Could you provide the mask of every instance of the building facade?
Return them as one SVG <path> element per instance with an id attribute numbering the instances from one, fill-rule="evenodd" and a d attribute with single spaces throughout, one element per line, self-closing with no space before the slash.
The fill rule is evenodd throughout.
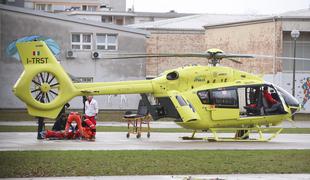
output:
<path id="1" fill-rule="evenodd" d="M 79 18 L 85 20 L 89 20 L 98 22 L 109 23 L 120 25 L 125 25 L 146 22 L 150 22 L 161 20 L 186 16 L 193 15 L 188 13 L 178 13 L 172 10 L 172 11 L 164 13 L 154 12 L 135 12 L 134 7 L 126 9 L 126 0 L 17 0 L 2 0 L 3 2 L 0 1 L 0 3 L 13 6 L 22 7 L 39 11 L 43 11 L 53 13 L 60 13 L 65 14 L 69 16 Z"/>
<path id="2" fill-rule="evenodd" d="M 203 26 L 207 24 L 212 24 L 220 22 L 230 22 L 239 20 L 250 19 L 256 18 L 261 16 L 243 15 L 212 14 L 201 14 L 197 15 L 194 15 L 152 22 L 148 22 L 130 25 L 128 26 L 143 29 L 150 31 L 151 35 L 149 39 L 147 39 L 147 52 L 150 53 L 200 53 L 205 51 L 209 48 L 212 48 L 206 46 L 205 31 Z M 202 58 L 182 58 L 171 57 L 167 58 L 151 58 L 147 59 L 146 75 L 151 77 L 156 76 L 168 69 L 176 68 L 181 66 L 185 66 L 190 64 L 194 64 L 207 65 L 208 61 Z"/>
<path id="3" fill-rule="evenodd" d="M 175 18 L 192 15 L 193 14 L 183 13 L 177 13 L 173 11 L 171 12 L 162 13 L 150 12 L 136 12 L 131 10 L 127 11 L 108 11 L 104 10 L 94 11 L 81 11 L 71 10 L 73 11 L 68 11 L 62 12 L 60 12 L 69 16 L 76 17 L 82 19 L 96 21 L 98 22 L 111 23 L 119 25 L 125 25 L 141 23 L 146 22 L 151 22 L 168 19 Z"/>
<path id="4" fill-rule="evenodd" d="M 49 37 L 56 41 L 61 46 L 61 53 L 57 58 L 67 72 L 74 76 L 83 77 L 90 77 L 96 82 L 103 82 L 132 80 L 145 79 L 145 63 L 144 59 L 136 59 L 131 61 L 109 60 L 104 60 L 100 58 L 107 54 L 115 54 L 125 52 L 146 52 L 146 40 L 148 36 L 148 32 L 141 30 L 109 24 L 99 23 L 81 20 L 63 15 L 48 13 L 10 6 L 0 5 L 0 40 L 1 44 L 0 59 L 0 76 L 2 80 L 0 82 L 0 108 L 25 108 L 25 105 L 14 96 L 12 92 L 12 88 L 16 81 L 23 71 L 22 65 L 14 59 L 7 56 L 5 52 L 6 48 L 10 42 L 22 37 L 32 35 L 39 35 Z M 119 95 L 117 96 L 101 96 L 95 97 L 98 101 L 101 109 L 135 109 L 141 96 L 137 95 Z M 72 108 L 82 108 L 82 99 L 79 97 L 72 100 L 71 105 Z M 98 57 L 94 57 L 94 52 L 98 52 Z"/>
<path id="5" fill-rule="evenodd" d="M 301 112 L 310 113 L 310 58 L 310 10 L 308 9 L 285 13 L 278 16 L 252 20 L 248 21 L 244 21 L 205 26 L 205 40 L 207 48 L 216 47 L 228 52 L 237 53 L 254 54 L 258 56 L 253 59 L 241 59 L 242 65 L 235 64 L 230 62 L 223 62 L 223 64 L 229 66 L 255 74 L 262 74 L 265 80 L 276 84 L 284 88 L 292 94 L 293 70 L 294 42 L 291 36 L 291 31 L 295 29 L 300 30 L 300 36 L 296 42 L 296 57 L 306 59 L 304 60 L 296 60 L 296 67 L 295 96 L 303 106 Z"/>
<path id="6" fill-rule="evenodd" d="M 85 11 L 96 11 L 100 10 L 117 11 L 126 11 L 126 0 L 23 0 L 25 1 L 24 6 L 26 8 L 43 11 L 54 12 L 58 12 L 74 10 Z"/>

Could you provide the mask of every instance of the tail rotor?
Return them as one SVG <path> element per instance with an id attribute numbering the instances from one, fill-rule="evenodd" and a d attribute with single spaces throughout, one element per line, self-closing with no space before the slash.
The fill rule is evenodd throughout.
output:
<path id="1" fill-rule="evenodd" d="M 49 72 L 41 72 L 39 73 L 33 77 L 30 88 L 30 92 L 33 98 L 38 102 L 44 103 L 44 104 L 52 102 L 55 98 L 56 99 L 59 93 L 59 82 L 56 76 Z"/>

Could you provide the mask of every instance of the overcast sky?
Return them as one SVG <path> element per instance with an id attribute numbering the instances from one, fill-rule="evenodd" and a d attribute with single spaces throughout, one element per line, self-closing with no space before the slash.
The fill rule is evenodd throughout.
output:
<path id="1" fill-rule="evenodd" d="M 134 3 L 134 11 L 155 12 L 167 12 L 171 10 L 182 13 L 213 13 L 236 14 L 276 14 L 288 11 L 309 8 L 310 0 L 127 0 L 127 8 L 131 8 Z"/>

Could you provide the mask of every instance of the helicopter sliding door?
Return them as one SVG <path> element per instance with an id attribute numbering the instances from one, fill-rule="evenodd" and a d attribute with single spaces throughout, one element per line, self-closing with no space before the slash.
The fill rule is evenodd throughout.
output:
<path id="1" fill-rule="evenodd" d="M 240 101 L 239 105 L 240 109 L 240 116 L 241 118 L 251 116 L 265 116 L 272 115 L 285 114 L 287 110 L 286 108 L 285 110 L 285 102 L 282 97 L 271 84 L 263 84 L 261 85 L 254 85 L 242 87 L 238 87 L 239 97 L 239 101 Z M 244 102 L 240 100 L 240 99 L 244 99 L 245 98 Z"/>
<path id="2" fill-rule="evenodd" d="M 196 111 L 192 104 L 188 101 L 184 95 L 182 95 L 177 91 L 169 91 L 168 93 L 170 98 L 172 102 L 179 114 L 182 121 L 185 122 L 189 122 L 193 121 L 200 120 L 200 116 L 199 115 Z"/>
<path id="3" fill-rule="evenodd" d="M 228 89 L 216 89 L 210 90 L 210 100 L 212 105 L 213 103 L 214 107 L 215 108 L 211 108 L 210 107 L 212 120 L 222 120 L 235 119 L 239 117 L 239 109 L 238 96 L 237 89 L 235 88 L 230 88 Z"/>

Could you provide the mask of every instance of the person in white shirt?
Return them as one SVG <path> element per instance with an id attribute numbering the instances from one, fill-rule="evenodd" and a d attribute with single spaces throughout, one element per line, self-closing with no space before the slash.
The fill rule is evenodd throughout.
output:
<path id="1" fill-rule="evenodd" d="M 85 115 L 86 119 L 88 119 L 95 125 L 96 125 L 96 121 L 95 117 L 97 116 L 99 108 L 98 109 L 98 104 L 96 100 L 92 98 L 94 97 L 92 96 L 88 96 L 86 101 L 85 102 Z"/>

